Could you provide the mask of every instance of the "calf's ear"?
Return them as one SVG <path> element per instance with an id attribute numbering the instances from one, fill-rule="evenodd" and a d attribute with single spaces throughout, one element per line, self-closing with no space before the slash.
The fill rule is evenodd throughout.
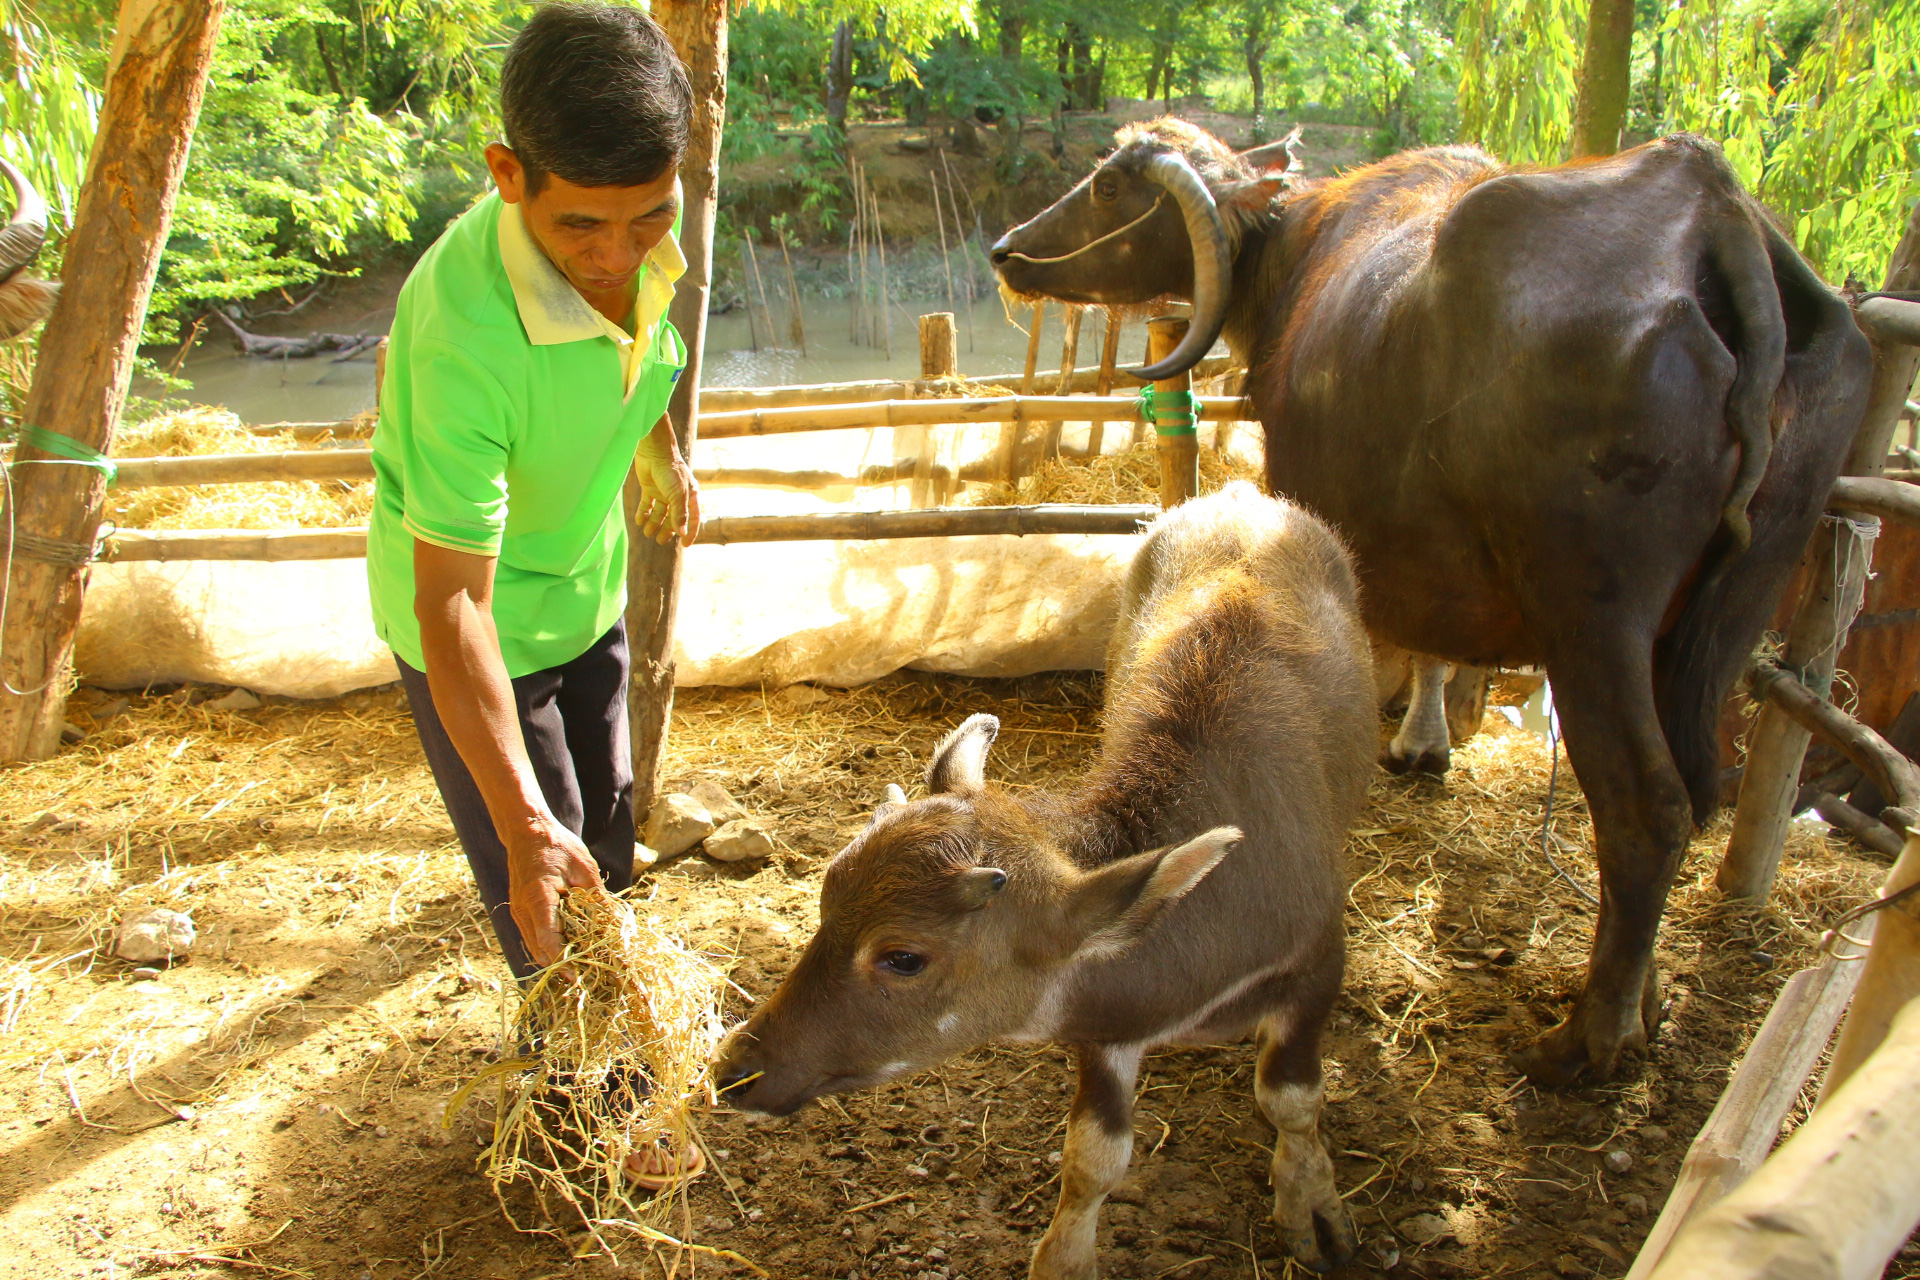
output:
<path id="1" fill-rule="evenodd" d="M 985 785 L 984 770 L 986 756 L 999 730 L 999 720 L 990 714 L 977 714 L 970 717 L 951 733 L 935 752 L 927 771 L 927 780 L 931 794 L 966 794 L 980 791 Z"/>
<path id="2" fill-rule="evenodd" d="M 1203 879 L 1242 838 L 1241 830 L 1223 825 L 1182 843 L 1128 857 L 1084 876 L 1071 890 L 1071 914 L 1081 939 L 1075 955 L 1095 956 L 1120 950 L 1147 931 L 1165 907 L 1181 898 Z"/>

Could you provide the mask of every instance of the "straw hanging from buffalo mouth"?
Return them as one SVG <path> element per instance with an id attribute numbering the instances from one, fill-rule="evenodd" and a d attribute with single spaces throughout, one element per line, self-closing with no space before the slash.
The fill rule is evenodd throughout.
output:
<path id="1" fill-rule="evenodd" d="M 1007 251 L 1005 256 L 1010 259 L 1016 259 L 1035 265 L 1050 265 L 1068 261 L 1090 251 L 1111 240 L 1126 234 L 1158 212 L 1167 197 L 1167 193 L 1163 190 L 1149 209 L 1125 225 L 1067 253 L 1051 257 L 1035 257 L 1016 251 Z"/>

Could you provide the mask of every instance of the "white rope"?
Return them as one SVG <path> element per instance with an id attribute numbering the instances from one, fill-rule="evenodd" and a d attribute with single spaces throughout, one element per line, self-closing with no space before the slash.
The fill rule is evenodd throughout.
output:
<path id="1" fill-rule="evenodd" d="M 1167 194 L 1164 189 L 1147 211 L 1127 224 L 1068 253 L 1060 256 L 1038 258 L 1022 253 L 1009 251 L 1008 257 L 1039 265 L 1054 264 L 1067 261 L 1133 229 L 1159 210 Z"/>

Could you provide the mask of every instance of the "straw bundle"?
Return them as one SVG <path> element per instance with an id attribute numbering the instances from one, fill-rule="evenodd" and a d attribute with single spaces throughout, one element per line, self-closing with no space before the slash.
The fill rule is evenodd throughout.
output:
<path id="1" fill-rule="evenodd" d="M 1092 458 L 1056 458 L 1043 461 L 1031 474 L 1020 477 L 1015 484 L 995 483 L 971 492 L 969 500 L 982 505 L 1027 505 L 1043 503 L 1097 504 L 1150 503 L 1159 501 L 1159 464 L 1156 446 L 1151 440 L 1121 451 Z M 1264 479 L 1258 463 L 1246 457 L 1203 448 L 1199 455 L 1201 492 L 1213 492 L 1235 478 L 1259 483 Z"/>
<path id="2" fill-rule="evenodd" d="M 639 1219 L 672 1201 L 672 1191 L 654 1197 L 623 1174 L 628 1155 L 658 1143 L 683 1156 L 695 1138 L 690 1113 L 696 1101 L 707 1098 L 707 1072 L 723 1029 L 719 1005 L 724 972 L 687 947 L 666 922 L 597 887 L 570 891 L 560 906 L 566 953 L 519 994 L 511 1032 L 524 1055 L 489 1068 L 454 1096 L 447 1109 L 448 1124 L 477 1085 L 497 1078 L 501 1091 L 485 1168 L 510 1221 L 514 1218 L 503 1194 L 509 1184 L 526 1179 L 544 1203 L 565 1205 L 602 1249 L 614 1253 L 607 1229 L 623 1227 L 649 1241 L 680 1243 Z"/>
<path id="3" fill-rule="evenodd" d="M 121 527 L 148 529 L 240 528 L 245 529 L 333 528 L 366 524 L 372 508 L 373 482 L 327 480 L 109 490 L 105 517 Z M 256 434 L 228 410 L 197 405 L 121 429 L 115 442 L 115 457 L 175 457 L 279 451 L 289 447 L 287 439 Z"/>

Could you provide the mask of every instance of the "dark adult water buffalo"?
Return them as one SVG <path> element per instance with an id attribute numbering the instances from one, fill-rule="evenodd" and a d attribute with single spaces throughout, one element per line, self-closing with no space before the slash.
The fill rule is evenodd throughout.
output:
<path id="1" fill-rule="evenodd" d="M 16 337 L 44 318 L 51 308 L 59 286 L 38 279 L 25 272 L 44 242 L 47 224 L 47 204 L 19 170 L 0 157 L 0 171 L 13 187 L 16 207 L 13 216 L 0 230 L 0 342 Z"/>
<path id="2" fill-rule="evenodd" d="M 1081 785 L 1062 795 L 1007 792 L 987 782 L 984 763 L 999 724 L 991 716 L 971 716 L 937 751 L 927 773 L 930 797 L 907 804 L 899 792 L 826 870 L 819 930 L 782 986 L 728 1044 L 718 1074 L 734 1105 L 785 1114 L 821 1095 L 880 1084 L 999 1038 L 1071 1044 L 1080 1070 L 1064 1146 L 1059 1207 L 1032 1260 L 1034 1280 L 1092 1280 L 1099 1209 L 1130 1161 L 1136 1069 L 1150 1047 L 1258 1036 L 1255 1100 L 1278 1132 L 1272 1162 L 1273 1216 L 1293 1256 L 1319 1269 L 1352 1255 L 1356 1237 L 1316 1129 L 1322 1102 L 1319 1038 L 1343 971 L 1344 833 L 1365 797 L 1376 733 L 1370 666 L 1349 557 L 1322 521 L 1241 483 L 1162 516 L 1132 565 L 1113 642 L 1100 763 Z"/>
<path id="3" fill-rule="evenodd" d="M 1192 365 L 1221 334 L 1251 371 L 1248 390 L 1266 430 L 1269 485 L 1332 520 L 1357 554 L 1369 629 L 1415 652 L 1478 665 L 1542 664 L 1550 674 L 1568 747 L 1594 819 L 1603 899 L 1585 983 L 1567 1019 L 1524 1050 L 1520 1065 L 1543 1084 L 1611 1074 L 1623 1049 L 1641 1048 L 1656 1022 L 1660 993 L 1651 955 L 1661 911 L 1692 826 L 1715 805 L 1717 712 L 1810 534 L 1864 407 L 1871 353 L 1850 315 L 1746 194 L 1714 144 L 1678 134 L 1599 162 L 1516 172 L 1467 146 L 1411 151 L 1328 181 L 1292 186 L 1183 122 L 1164 120 L 1122 131 L 1116 151 L 1065 198 L 993 246 L 1004 287 L 1020 295 L 1132 308 L 1168 297 L 1194 302 L 1189 338 L 1146 376 L 1164 377 Z"/>

